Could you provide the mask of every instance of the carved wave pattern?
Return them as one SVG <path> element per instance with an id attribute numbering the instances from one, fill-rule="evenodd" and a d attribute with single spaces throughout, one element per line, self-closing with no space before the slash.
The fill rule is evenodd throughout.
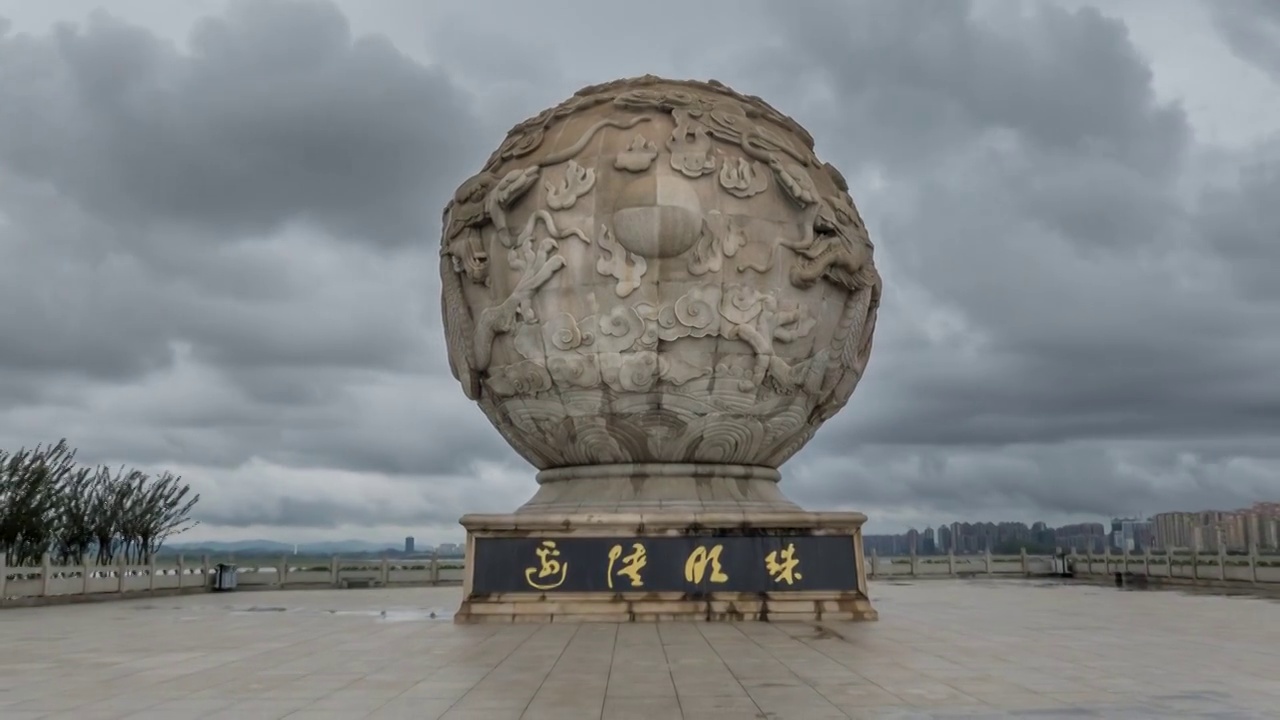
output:
<path id="1" fill-rule="evenodd" d="M 751 404 L 727 404 L 709 393 L 664 395 L 662 405 L 656 408 L 651 398 L 604 389 L 567 391 L 534 399 L 521 397 L 496 404 L 499 414 L 505 417 L 526 441 L 526 454 L 539 468 L 622 462 L 684 462 L 776 465 L 799 449 L 811 433 L 808 420 L 814 404 L 806 399 L 781 397 Z"/>

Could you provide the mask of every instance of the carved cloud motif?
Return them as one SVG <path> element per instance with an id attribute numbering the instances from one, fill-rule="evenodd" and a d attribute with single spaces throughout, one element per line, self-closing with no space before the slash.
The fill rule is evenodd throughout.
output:
<path id="1" fill-rule="evenodd" d="M 573 207 L 577 200 L 588 193 L 594 185 L 596 178 L 594 169 L 584 168 L 574 161 L 570 160 L 565 170 L 563 179 L 557 182 L 548 180 L 544 184 L 546 191 L 546 205 L 553 210 L 565 210 Z"/>
<path id="2" fill-rule="evenodd" d="M 594 335 L 590 330 L 584 331 L 573 316 L 566 312 L 562 312 L 549 323 L 549 331 L 552 345 L 556 348 L 563 351 L 570 351 L 585 345 L 591 345 L 594 341 Z"/>
<path id="3" fill-rule="evenodd" d="M 547 367 L 550 375 L 556 383 L 567 387 L 590 388 L 598 386 L 601 381 L 600 370 L 596 354 L 571 354 L 548 358 Z"/>
<path id="4" fill-rule="evenodd" d="M 488 379 L 489 387 L 496 395 L 504 397 L 528 394 L 534 394 L 548 390 L 552 387 L 551 377 L 544 366 L 529 360 L 525 360 L 508 366 L 492 368 Z"/>

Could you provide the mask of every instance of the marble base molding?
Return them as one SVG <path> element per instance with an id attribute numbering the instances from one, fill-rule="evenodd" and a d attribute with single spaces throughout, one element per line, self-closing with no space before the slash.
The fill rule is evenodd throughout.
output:
<path id="1" fill-rule="evenodd" d="M 467 530 L 464 600 L 454 619 L 457 623 L 542 622 L 764 621 L 873 620 L 878 617 L 867 596 L 861 531 L 866 515 L 851 512 L 764 511 L 760 512 L 694 512 L 667 509 L 651 512 L 520 513 L 464 516 L 460 522 Z"/>
<path id="2" fill-rule="evenodd" d="M 517 512 L 574 514 L 606 512 L 621 513 L 650 512 L 658 510 L 677 510 L 687 512 L 728 512 L 771 511 L 802 512 L 801 508 L 784 496 L 779 487 L 780 472 L 776 469 L 761 466 L 702 463 L 620 463 L 620 464 L 575 466 L 543 470 L 537 474 L 538 490 Z"/>

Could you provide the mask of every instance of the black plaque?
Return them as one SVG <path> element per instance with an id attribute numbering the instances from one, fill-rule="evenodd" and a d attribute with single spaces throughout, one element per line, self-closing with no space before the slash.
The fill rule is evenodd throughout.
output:
<path id="1" fill-rule="evenodd" d="M 534 593 L 575 592 L 680 592 L 695 596 L 713 592 L 853 591 L 858 589 L 854 544 L 851 536 L 770 535 L 766 536 L 714 536 L 602 538 L 594 537 L 475 538 L 473 594 L 529 592 Z"/>

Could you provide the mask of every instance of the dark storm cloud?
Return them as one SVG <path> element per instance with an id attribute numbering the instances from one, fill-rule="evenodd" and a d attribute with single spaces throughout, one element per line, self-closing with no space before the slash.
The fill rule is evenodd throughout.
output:
<path id="1" fill-rule="evenodd" d="M 188 344 L 196 357 L 220 364 L 230 373 L 262 367 L 419 368 L 426 338 L 413 324 L 425 311 L 426 296 L 388 279 L 410 277 L 415 269 L 430 267 L 416 256 L 382 256 L 314 235 L 304 242 L 277 238 L 253 238 L 236 242 L 170 230 L 160 233 L 120 226 L 78 209 L 74 201 L 49 189 L 13 177 L 0 168 L 0 250 L 0 331 L 7 340 L 0 344 L 0 367 L 42 373 L 50 378 L 77 376 L 110 381 L 131 381 L 172 367 L 175 345 Z"/>
<path id="2" fill-rule="evenodd" d="M 992 13 L 992 4 L 948 3 L 945 8 L 871 2 L 809 6 L 777 17 L 788 35 L 788 53 L 757 57 L 752 68 L 774 68 L 777 95 L 816 93 L 799 115 L 848 176 L 877 242 L 888 289 L 877 344 L 866 381 L 848 408 L 792 463 L 797 495 L 818 501 L 944 509 L 1035 508 L 1037 512 L 1104 514 L 1124 509 L 1220 505 L 1280 492 L 1280 478 L 1228 487 L 1229 469 L 1197 459 L 1186 475 L 1169 472 L 1167 458 L 1205 452 L 1221 441 L 1249 438 L 1241 456 L 1275 457 L 1273 438 L 1280 433 L 1280 343 L 1261 327 L 1280 327 L 1280 310 L 1234 279 L 1251 274 L 1259 291 L 1268 267 L 1280 266 L 1277 226 L 1260 213 L 1272 179 L 1265 173 L 1203 194 L 1203 202 L 1187 202 L 1182 192 L 1192 137 L 1180 106 L 1156 99 L 1149 68 L 1133 47 L 1123 24 L 1089 8 L 1074 12 L 1039 3 L 1024 13 Z M 1141 456 L 1151 474 L 1126 470 L 1111 450 L 1118 442 L 1153 441 L 1159 449 Z M 785 81 L 806 69 L 811 85 L 799 91 Z M 1209 472 L 1219 473 L 1212 487 L 1196 478 Z M 873 169 L 879 187 L 865 185 Z M 940 319 L 953 329 L 936 332 Z"/>
<path id="3" fill-rule="evenodd" d="M 1204 190 L 1200 199 L 1201 212 L 1197 218 L 1196 229 L 1217 252 L 1230 261 L 1229 276 L 1240 294 L 1260 304 L 1268 304 L 1273 308 L 1280 303 L 1280 285 L 1275 282 L 1275 269 L 1280 258 L 1280 214 L 1276 207 L 1276 198 L 1280 197 L 1280 140 L 1261 143 L 1250 149 L 1242 160 L 1239 176 L 1233 181 L 1212 185 Z"/>
<path id="4" fill-rule="evenodd" d="M 353 37 L 342 13 L 330 3 L 274 1 L 231 3 L 225 15 L 199 21 L 185 51 L 145 29 L 100 13 L 42 34 L 0 35 L 0 332 L 0 368 L 111 380 L 131 380 L 172 366 L 175 344 L 189 343 L 195 356 L 237 375 L 242 387 L 270 402 L 310 402 L 325 389 L 288 368 L 421 369 L 423 340 L 413 326 L 426 312 L 427 296 L 386 282 L 389 263 L 434 275 L 429 253 L 414 254 L 439 224 L 439 208 L 476 149 L 468 97 L 440 72 L 409 59 L 378 37 Z M 410 255 L 379 260 L 356 248 L 326 247 L 309 225 L 338 240 L 373 240 Z M 276 368 L 284 378 L 263 387 L 260 367 Z"/>
<path id="5" fill-rule="evenodd" d="M 1190 282 L 1181 288 L 1177 271 L 1152 266 L 1151 257 L 1177 248 L 1180 234 L 1196 227 L 1189 217 L 1171 224 L 1167 233 L 1132 237 L 1126 245 L 1104 250 L 1090 249 L 1089 223 L 1049 231 L 1036 204 L 1017 202 L 1019 178 L 973 166 L 961 181 L 919 183 L 919 200 L 907 214 L 884 218 L 881 228 L 885 242 L 904 241 L 922 248 L 903 268 L 971 322 L 984 339 L 975 351 L 935 346 L 926 354 L 896 366 L 894 372 L 914 374 L 901 416 L 891 412 L 868 418 L 870 440 L 928 442 L 1041 441 L 1137 435 L 1216 436 L 1244 432 L 1267 434 L 1280 429 L 1280 416 L 1261 423 L 1251 405 L 1280 402 L 1274 359 L 1280 349 L 1273 334 L 1258 332 L 1259 322 L 1280 322 L 1276 308 L 1250 307 L 1235 287 L 1219 287 L 1213 280 L 1214 257 L 1201 256 L 1185 270 Z M 1222 218 L 1218 228 L 1244 230 L 1253 220 L 1245 214 Z M 1269 263 L 1280 262 L 1280 252 L 1272 248 Z M 1046 164 L 1042 172 L 1052 179 L 1054 167 Z"/>
<path id="6" fill-rule="evenodd" d="M 1280 5 L 1270 0 L 1236 0 L 1232 2 L 1207 2 L 1206 6 L 1213 18 L 1215 26 L 1221 31 L 1235 53 L 1242 59 L 1253 64 L 1280 83 Z"/>
<path id="7" fill-rule="evenodd" d="M 855 463 L 819 459 L 804 471 L 795 473 L 792 495 L 809 506 L 847 505 L 851 495 L 863 507 L 908 507 L 939 522 L 979 514 L 986 518 L 1017 517 L 1028 521 L 1047 515 L 1101 517 L 1159 512 L 1171 508 L 1230 508 L 1247 506 L 1260 497 L 1275 496 L 1274 466 L 1253 469 L 1233 467 L 1234 460 L 1194 453 L 1159 442 L 1074 442 L 1006 447 L 995 453 L 972 449 L 946 449 L 925 445 L 910 447 L 863 446 Z M 846 479 L 842 486 L 830 481 L 837 472 Z M 1254 447 L 1231 450 L 1251 452 Z"/>
<path id="8" fill-rule="evenodd" d="M 497 3 L 484 10 L 418 3 L 349 6 L 351 20 L 425 37 L 428 66 L 378 37 L 359 35 L 331 2 L 239 1 L 193 26 L 185 47 L 106 14 L 35 35 L 0 34 L 0 339 L 0 439 L 13 445 L 72 436 L 85 456 L 152 466 L 178 464 L 203 493 L 204 522 L 225 527 L 449 524 L 466 510 L 510 511 L 533 492 L 532 476 L 449 378 L 441 340 L 436 263 L 440 210 L 452 189 L 479 166 L 507 128 L 589 83 L 645 73 L 718 80 L 765 98 L 811 130 L 821 156 L 843 170 L 871 229 L 887 290 L 868 376 L 847 408 L 785 469 L 787 493 L 812 507 L 851 507 L 884 516 L 1069 515 L 1228 506 L 1280 495 L 1280 334 L 1280 298 L 1269 269 L 1280 266 L 1276 146 L 1223 149 L 1199 145 L 1181 105 L 1156 97 L 1151 68 L 1120 21 L 1094 9 L 1066 10 L 1051 3 L 947 2 L 650 3 L 640 14 L 585 13 L 572 0 Z M 1240 56 L 1275 75 L 1270 2 L 1248 17 L 1224 2 L 1212 5 L 1216 24 Z"/>
<path id="9" fill-rule="evenodd" d="M 438 224 L 438 203 L 478 148 L 470 146 L 468 99 L 441 71 L 417 64 L 379 37 L 353 37 L 344 15 L 332 4 L 289 0 L 232 2 L 225 16 L 204 19 L 191 31 L 188 53 L 138 27 L 97 12 L 81 26 L 62 25 L 46 36 L 11 36 L 0 42 L 0 163 L 26 179 L 54 184 L 66 197 L 117 224 L 143 227 L 162 221 L 208 229 L 223 237 L 269 232 L 291 219 L 321 224 L 334 234 L 399 245 L 420 239 L 424 229 Z"/>
<path id="10" fill-rule="evenodd" d="M 232 2 L 225 14 L 198 21 L 183 49 L 137 25 L 103 13 L 41 33 L 0 35 L 0 338 L 0 411 L 6 446 L 70 436 L 86 460 L 111 459 L 146 465 L 178 463 L 235 469 L 253 457 L 304 467 L 422 475 L 456 471 L 478 456 L 508 458 L 478 411 L 442 391 L 430 374 L 444 372 L 434 252 L 441 208 L 457 182 L 484 159 L 470 97 L 441 71 L 410 59 L 377 36 L 354 36 L 342 12 L 329 2 Z"/>
<path id="11" fill-rule="evenodd" d="M 417 498 L 417 502 L 385 500 L 373 503 L 353 503 L 349 498 L 319 499 L 286 496 L 248 502 L 202 511 L 202 522 L 231 527 L 268 526 L 289 530 L 299 528 L 335 529 L 341 526 L 373 527 L 383 525 L 425 526 L 451 524 L 457 521 L 457 514 L 450 509 L 433 508 L 425 499 Z M 413 497 L 410 489 L 406 494 Z"/>
<path id="12" fill-rule="evenodd" d="M 1045 154 L 1106 156 L 1139 172 L 1163 174 L 1177 163 L 1188 129 L 1179 109 L 1155 103 L 1150 71 L 1129 42 L 1124 25 L 1092 8 L 1070 11 L 1040 2 L 1019 13 L 1002 11 L 999 5 L 959 1 L 940 4 L 858 2 L 794 4 L 777 13 L 775 29 L 785 33 L 785 53 L 758 55 L 751 69 L 771 73 L 780 86 L 822 79 L 832 99 L 822 138 L 846 157 L 859 163 L 876 162 L 920 173 L 935 159 L 993 133 L 1007 131 Z"/>
<path id="13" fill-rule="evenodd" d="M 212 490 L 201 504 L 202 522 L 231 527 L 270 526 L 293 528 L 380 527 L 391 526 L 429 528 L 454 525 L 462 512 L 500 512 L 508 509 L 513 487 L 493 463 L 473 463 L 465 472 L 436 476 L 436 482 L 424 482 L 419 478 L 390 478 L 364 473 L 348 473 L 330 468 L 281 468 L 257 460 L 229 472 L 205 472 L 205 484 Z"/>

